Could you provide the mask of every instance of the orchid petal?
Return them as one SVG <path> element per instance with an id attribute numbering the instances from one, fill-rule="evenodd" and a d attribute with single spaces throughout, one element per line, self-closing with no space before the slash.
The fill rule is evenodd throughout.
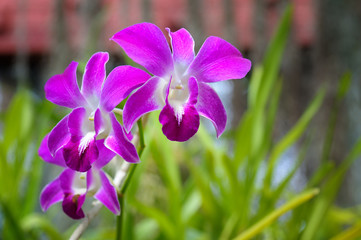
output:
<path id="1" fill-rule="evenodd" d="M 62 147 L 68 142 L 70 138 L 70 134 L 68 128 L 68 119 L 69 115 L 67 115 L 53 128 L 49 134 L 48 139 L 48 147 L 50 152 L 54 157 L 56 152 L 56 151 Z"/>
<path id="2" fill-rule="evenodd" d="M 196 108 L 199 114 L 211 120 L 215 127 L 217 134 L 218 138 L 224 131 L 226 126 L 227 118 L 226 112 L 222 103 L 216 92 L 209 86 L 207 84 L 199 82 L 198 84 L 199 90 L 198 101 L 196 105 Z"/>
<path id="3" fill-rule="evenodd" d="M 73 61 L 65 70 L 63 74 L 56 75 L 50 78 L 45 85 L 45 95 L 47 99 L 55 104 L 66 107 L 73 108 L 80 106 L 83 106 L 86 102 L 79 89 L 77 82 L 76 75 L 76 71 L 78 63 Z"/>
<path id="4" fill-rule="evenodd" d="M 112 71 L 108 76 L 105 82 L 102 90 L 100 104 L 103 108 L 105 110 L 109 112 L 111 111 L 134 90 L 146 82 L 150 77 L 150 75 L 144 71 L 134 67 L 130 66 L 119 66 Z"/>
<path id="5" fill-rule="evenodd" d="M 193 78 L 189 78 L 189 85 L 190 95 L 188 101 L 179 109 L 172 107 L 167 100 L 166 106 L 162 110 L 159 116 L 159 122 L 163 125 L 162 130 L 164 134 L 169 140 L 174 141 L 179 141 L 181 142 L 186 141 L 194 135 L 198 130 L 200 122 L 199 118 L 199 114 L 194 106 L 197 102 L 198 89 L 196 80 Z M 168 88 L 167 98 L 168 100 L 169 88 Z"/>
<path id="6" fill-rule="evenodd" d="M 54 157 L 52 156 L 48 147 L 48 138 L 49 134 L 45 136 L 40 145 L 38 152 L 39 156 L 46 162 L 60 166 L 65 167 L 65 162 L 63 158 L 63 154 L 62 151 L 57 151 Z"/>
<path id="7" fill-rule="evenodd" d="M 163 90 L 162 86 L 164 86 L 161 79 L 157 77 L 152 77 L 140 88 L 133 94 L 129 98 L 126 103 L 124 107 L 123 114 L 123 121 L 125 130 L 128 132 L 130 131 L 134 123 L 143 115 L 149 112 L 161 109 L 164 104 L 160 98 Z"/>
<path id="8" fill-rule="evenodd" d="M 73 183 L 76 172 L 74 170 L 67 168 L 61 173 L 59 177 L 60 183 L 61 188 L 64 193 L 71 193 L 73 192 L 72 187 L 72 183 Z"/>
<path id="9" fill-rule="evenodd" d="M 115 214 L 118 215 L 120 214 L 120 207 L 115 187 L 111 184 L 108 178 L 105 173 L 101 170 L 99 172 L 101 182 L 101 186 L 102 186 L 94 196 L 94 198 L 98 200 L 104 204 L 107 208 Z"/>
<path id="10" fill-rule="evenodd" d="M 214 82 L 232 79 L 239 79 L 244 77 L 249 71 L 251 67 L 251 62 L 247 59 L 243 58 L 240 52 L 232 45 L 226 41 L 220 38 L 216 37 L 207 38 L 196 57 L 190 66 L 188 72 L 191 75 L 196 77 L 198 81 L 203 82 Z"/>
<path id="11" fill-rule="evenodd" d="M 70 217 L 74 219 L 80 219 L 85 217 L 84 211 L 82 210 L 82 206 L 84 203 L 86 196 L 85 194 L 75 194 L 77 195 L 69 194 L 65 194 L 62 204 L 63 211 Z"/>
<path id="12" fill-rule="evenodd" d="M 82 127 L 84 119 L 86 113 L 86 109 L 82 107 L 74 109 L 69 115 L 68 124 L 69 131 L 72 136 L 81 136 L 83 135 L 82 131 Z"/>
<path id="13" fill-rule="evenodd" d="M 99 152 L 96 145 L 95 140 L 95 134 L 89 133 L 82 137 L 76 136 L 72 136 L 69 142 L 64 146 L 63 150 L 63 154 L 66 165 L 71 169 L 76 170 L 74 171 L 84 172 L 88 171 L 91 167 L 92 163 L 98 158 Z"/>
<path id="14" fill-rule="evenodd" d="M 87 63 L 85 69 L 83 77 L 81 92 L 87 99 L 90 103 L 92 99 L 95 95 L 98 99 L 100 96 L 101 90 L 106 74 L 106 70 L 105 66 L 109 59 L 109 54 L 106 52 L 99 52 L 92 55 L 92 56 Z"/>
<path id="15" fill-rule="evenodd" d="M 140 23 L 131 26 L 122 30 L 114 35 L 111 39 L 120 45 L 124 50 L 128 56 L 136 62 L 143 66 L 150 72 L 155 75 L 160 76 L 165 76 L 173 67 L 171 52 L 165 37 L 160 29 L 156 25 L 149 23 Z"/>
<path id="16" fill-rule="evenodd" d="M 173 59 L 175 63 L 183 65 L 184 67 L 187 66 L 193 61 L 195 53 L 194 52 L 194 46 L 195 44 L 193 39 L 191 35 L 186 29 L 182 28 L 175 32 L 171 32 L 169 28 L 167 28 L 171 42 L 173 53 Z"/>
<path id="17" fill-rule="evenodd" d="M 113 132 L 106 138 L 105 142 L 105 146 L 109 149 L 121 156 L 126 161 L 132 163 L 137 163 L 140 161 L 136 149 L 133 144 L 129 141 L 127 136 L 123 128 L 117 120 L 114 114 L 110 112 L 110 116 L 112 124 Z"/>
<path id="18" fill-rule="evenodd" d="M 104 121 L 103 116 L 102 118 L 102 114 L 99 108 L 95 111 L 94 118 L 94 127 L 96 135 L 96 136 L 100 133 L 105 130 Z"/>
<path id="19" fill-rule="evenodd" d="M 114 158 L 116 154 L 112 151 L 107 148 L 104 144 L 105 140 L 103 139 L 101 140 L 97 140 L 96 143 L 97 148 L 99 152 L 99 154 L 98 158 L 93 164 L 94 167 L 95 165 L 95 168 L 100 169 L 106 165 L 107 164 Z"/>
<path id="20" fill-rule="evenodd" d="M 89 191 L 94 183 L 95 183 L 94 179 L 94 175 L 92 170 L 90 170 L 86 172 L 86 191 Z"/>
<path id="21" fill-rule="evenodd" d="M 61 201 L 62 200 L 64 195 L 60 185 L 60 182 L 59 177 L 55 179 L 47 185 L 45 186 L 40 195 L 40 204 L 43 211 L 47 211 L 48 208 L 54 204 Z"/>

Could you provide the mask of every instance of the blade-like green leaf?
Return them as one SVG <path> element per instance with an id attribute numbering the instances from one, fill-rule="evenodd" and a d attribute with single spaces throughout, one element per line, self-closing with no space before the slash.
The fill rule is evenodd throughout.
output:
<path id="1" fill-rule="evenodd" d="M 319 189 L 313 189 L 305 192 L 295 197 L 291 200 L 262 219 L 251 227 L 235 238 L 235 240 L 243 240 L 250 239 L 254 237 L 260 233 L 264 229 L 268 226 L 272 224 L 277 218 L 281 216 L 287 212 L 291 210 L 308 201 L 314 197 L 319 193 Z"/>

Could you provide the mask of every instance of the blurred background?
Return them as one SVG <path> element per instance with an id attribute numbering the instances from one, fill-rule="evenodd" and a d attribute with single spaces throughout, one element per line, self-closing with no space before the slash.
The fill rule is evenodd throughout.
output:
<path id="1" fill-rule="evenodd" d="M 290 29 L 280 67 L 278 72 L 283 84 L 272 134 L 272 141 L 277 142 L 296 124 L 321 87 L 326 88 L 326 95 L 310 126 L 307 134 L 283 153 L 275 170 L 274 183 L 279 183 L 288 173 L 297 159 L 305 140 L 310 142 L 302 164 L 298 167 L 288 187 L 291 191 L 301 191 L 320 167 L 324 155 L 334 163 L 336 170 L 361 134 L 361 30 L 361 2 L 357 0 L 207 0 L 73 0 L 0 0 L 0 108 L 3 119 L 7 118 L 6 113 L 17 91 L 29 90 L 27 97 L 39 105 L 38 111 L 43 118 L 41 121 L 34 115 L 32 124 L 38 129 L 36 141 L 32 141 L 32 154 L 36 155 L 36 150 L 41 137 L 61 118 L 62 110 L 56 109 L 50 104 L 43 103 L 44 96 L 43 87 L 48 78 L 55 74 L 61 73 L 72 60 L 80 62 L 82 67 L 95 51 L 109 51 L 111 55 L 108 70 L 127 61 L 119 47 L 108 39 L 116 32 L 130 25 L 145 21 L 155 23 L 166 33 L 165 26 L 174 31 L 183 27 L 190 31 L 196 41 L 196 53 L 206 38 L 211 35 L 222 37 L 237 47 L 246 58 L 250 59 L 255 67 L 264 63 L 264 56 L 287 5 L 291 3 L 293 7 Z M 220 146 L 234 146 L 234 134 L 249 105 L 249 88 L 253 71 L 245 79 L 229 81 L 212 85 L 220 95 L 226 107 L 228 115 L 227 132 L 213 144 Z M 361 202 L 361 160 L 356 160 L 348 172 L 337 195 L 335 205 L 345 208 L 358 206 Z M 349 90 L 342 100 L 338 101 L 339 81 L 346 73 L 351 73 Z M 55 174 L 41 174 L 53 166 L 45 166 L 38 173 L 39 187 L 33 190 L 35 195 Z M 329 151 L 325 153 L 325 140 L 331 130 L 332 136 Z M 203 122 L 211 135 L 215 135 L 211 123 Z M 1 133 L 6 135 L 5 123 L 1 125 Z M 180 175 L 190 174 L 180 166 Z M 39 213 L 39 206 L 34 203 L 34 211 Z M 330 127 L 330 119 L 334 119 L 334 128 Z M 0 227 L 4 218 L 0 211 Z M 3 157 L 8 157 L 10 153 L 3 153 Z M 24 154 L 24 159 L 29 153 L 28 149 Z M 60 227 L 64 230 L 70 223 Z M 10 154 L 16 154 L 17 148 Z M 35 157 L 34 162 L 41 161 Z"/>

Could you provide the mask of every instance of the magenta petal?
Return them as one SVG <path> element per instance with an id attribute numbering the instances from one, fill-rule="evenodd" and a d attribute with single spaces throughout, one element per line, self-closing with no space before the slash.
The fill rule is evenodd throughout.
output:
<path id="1" fill-rule="evenodd" d="M 209 37 L 204 43 L 196 57 L 192 63 L 189 68 L 189 74 L 196 77 L 198 81 L 205 82 L 214 82 L 232 79 L 239 79 L 244 77 L 249 71 L 251 67 L 251 62 L 247 59 L 243 58 L 240 52 L 232 45 L 226 41 L 220 38 L 216 37 Z"/>
<path id="2" fill-rule="evenodd" d="M 79 136 L 83 136 L 82 129 L 83 122 L 86 112 L 85 108 L 80 107 L 75 109 L 69 114 L 68 125 L 69 131 L 71 135 Z"/>
<path id="3" fill-rule="evenodd" d="M 45 85 L 45 95 L 48 100 L 58 105 L 73 108 L 80 106 L 83 106 L 86 102 L 81 93 L 77 84 L 76 71 L 78 63 L 72 62 L 65 70 L 63 74 L 56 75 L 50 78 Z"/>
<path id="4" fill-rule="evenodd" d="M 85 217 L 85 215 L 82 209 L 82 206 L 84 202 L 86 197 L 85 194 L 78 194 L 74 195 L 70 193 L 69 194 L 65 194 L 62 205 L 63 211 L 70 217 L 74 219 L 80 219 Z"/>
<path id="5" fill-rule="evenodd" d="M 115 187 L 111 184 L 108 178 L 105 173 L 101 170 L 99 172 L 101 182 L 101 186 L 102 186 L 94 196 L 94 198 L 98 200 L 104 204 L 107 208 L 115 214 L 118 215 L 120 214 L 120 207 Z"/>
<path id="6" fill-rule="evenodd" d="M 45 186 L 40 195 L 40 204 L 43 211 L 47 211 L 48 208 L 54 204 L 62 200 L 64 195 L 62 190 L 60 186 L 60 182 L 59 177 L 55 179 L 52 182 Z"/>
<path id="7" fill-rule="evenodd" d="M 94 183 L 94 178 L 93 174 L 94 175 L 92 170 L 88 171 L 86 173 L 86 191 L 87 191 L 91 188 Z"/>
<path id="8" fill-rule="evenodd" d="M 198 88 L 196 80 L 193 78 L 189 78 L 189 85 L 190 95 L 187 103 L 183 104 L 183 110 L 181 114 L 177 113 L 168 102 L 161 112 L 159 118 L 160 123 L 163 125 L 162 130 L 164 134 L 169 140 L 174 141 L 179 141 L 181 142 L 186 141 L 194 135 L 198 130 L 200 122 L 199 114 L 194 106 L 197 102 Z M 167 96 L 168 99 L 168 93 Z"/>
<path id="9" fill-rule="evenodd" d="M 45 161 L 49 163 L 64 167 L 66 166 L 63 157 L 62 151 L 57 151 L 54 157 L 52 156 L 48 147 L 48 136 L 50 135 L 46 135 L 42 141 L 39 148 L 38 153 L 41 158 Z"/>
<path id="10" fill-rule="evenodd" d="M 68 194 L 73 192 L 72 186 L 74 178 L 76 173 L 74 170 L 67 168 L 60 174 L 59 178 L 60 182 L 60 186 L 63 192 Z"/>
<path id="11" fill-rule="evenodd" d="M 222 134 L 226 127 L 227 117 L 226 112 L 222 103 L 216 92 L 209 86 L 207 84 L 199 82 L 198 84 L 199 92 L 198 97 L 198 101 L 196 105 L 196 108 L 199 114 L 211 120 L 216 129 L 217 135 L 218 138 Z"/>
<path id="12" fill-rule="evenodd" d="M 174 62 L 175 62 L 182 65 L 187 66 L 193 61 L 194 57 L 194 46 L 195 44 L 193 39 L 189 32 L 187 30 L 183 28 L 175 32 L 171 32 L 167 27 L 167 30 L 171 39 L 172 48 L 173 52 L 173 58 Z"/>
<path id="13" fill-rule="evenodd" d="M 179 122 L 173 109 L 170 105 L 166 105 L 162 110 L 159 117 L 159 122 L 163 125 L 162 130 L 164 134 L 169 140 L 173 141 L 177 141 L 181 142 L 186 141 L 194 135 L 198 131 L 199 125 L 199 116 L 197 111 L 194 106 L 190 105 L 185 107 L 183 116 L 181 121 Z"/>
<path id="14" fill-rule="evenodd" d="M 107 148 L 104 144 L 104 139 L 100 139 L 102 140 L 97 140 L 96 143 L 99 153 L 98 159 L 92 164 L 98 169 L 100 169 L 105 166 L 108 162 L 114 158 L 116 154 L 112 151 Z"/>
<path id="15" fill-rule="evenodd" d="M 129 98 L 126 103 L 124 107 L 123 114 L 123 121 L 125 130 L 128 132 L 130 131 L 134 123 L 143 115 L 149 112 L 161 109 L 164 104 L 160 103 L 160 100 L 158 95 L 161 90 L 159 86 L 162 80 L 157 77 L 153 77 L 147 81 L 144 85 L 133 94 Z"/>
<path id="16" fill-rule="evenodd" d="M 108 76 L 105 82 L 102 90 L 100 104 L 105 110 L 109 112 L 113 110 L 117 105 L 129 95 L 131 91 L 145 83 L 150 77 L 150 75 L 144 71 L 134 67 L 130 66 L 119 66 L 112 71 Z"/>
<path id="17" fill-rule="evenodd" d="M 163 76 L 167 74 L 173 67 L 173 63 L 170 49 L 168 45 L 165 37 L 160 29 L 156 25 L 149 23 L 139 23 L 141 24 L 136 24 L 122 30 L 114 35 L 111 39 L 120 45 L 124 50 L 128 56 L 136 62 L 143 66 L 150 72 L 155 75 L 159 76 Z"/>
<path id="18" fill-rule="evenodd" d="M 70 134 L 68 128 L 68 119 L 69 115 L 67 116 L 66 116 L 53 128 L 49 134 L 48 139 L 48 146 L 50 153 L 54 156 L 57 150 L 63 146 L 68 142 L 70 138 Z"/>
<path id="19" fill-rule="evenodd" d="M 125 132 L 113 113 L 109 113 L 110 116 L 112 124 L 113 132 L 106 138 L 105 142 L 105 146 L 109 149 L 121 156 L 126 161 L 132 163 L 137 163 L 140 161 L 135 146 L 129 141 L 127 136 Z"/>
<path id="20" fill-rule="evenodd" d="M 95 141 L 95 137 L 89 136 L 87 135 L 83 137 L 76 136 L 72 136 L 69 142 L 64 146 L 63 150 L 63 154 L 66 165 L 71 169 L 76 170 L 74 171 L 84 172 L 88 171 L 91 167 L 92 163 L 97 159 L 99 154 Z"/>
<path id="21" fill-rule="evenodd" d="M 104 121 L 100 110 L 99 108 L 95 111 L 94 118 L 94 127 L 96 135 L 97 135 L 104 130 Z"/>
<path id="22" fill-rule="evenodd" d="M 83 77 L 82 85 L 82 89 L 81 90 L 84 96 L 88 99 L 93 97 L 94 96 L 100 97 L 101 90 L 104 80 L 105 80 L 106 72 L 105 64 L 108 62 L 109 58 L 109 54 L 106 52 L 98 52 L 93 55 L 89 60 L 86 65 Z"/>

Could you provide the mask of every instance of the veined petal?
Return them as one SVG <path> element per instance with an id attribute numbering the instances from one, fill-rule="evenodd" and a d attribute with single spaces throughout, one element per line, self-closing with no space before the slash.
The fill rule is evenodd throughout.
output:
<path id="1" fill-rule="evenodd" d="M 100 169 L 106 165 L 110 161 L 114 158 L 116 154 L 112 151 L 107 148 L 104 144 L 105 140 L 103 139 L 99 140 L 97 140 L 96 143 L 99 153 L 98 159 L 92 164 L 96 167 L 94 168 Z"/>
<path id="2" fill-rule="evenodd" d="M 85 217 L 85 215 L 82 209 L 82 206 L 84 203 L 86 196 L 85 194 L 75 194 L 77 195 L 72 194 L 68 193 L 70 194 L 65 194 L 62 205 L 63 211 L 70 217 L 74 219 L 80 219 Z"/>
<path id="3" fill-rule="evenodd" d="M 91 167 L 92 163 L 98 158 L 99 152 L 96 145 L 95 140 L 95 133 L 89 133 L 86 134 L 86 135 L 82 137 L 76 136 L 72 136 L 69 142 L 64 146 L 63 150 L 63 154 L 66 165 L 71 169 L 76 170 L 74 171 L 84 172 L 88 171 Z"/>
<path id="4" fill-rule="evenodd" d="M 179 141 L 181 142 L 186 141 L 194 135 L 198 130 L 200 122 L 198 113 L 194 105 L 197 103 L 198 90 L 197 81 L 193 78 L 189 78 L 189 87 L 190 95 L 188 101 L 184 105 L 177 108 L 172 107 L 167 100 L 166 105 L 162 110 L 159 117 L 159 122 L 163 125 L 162 130 L 164 134 L 169 140 L 174 141 Z M 169 86 L 168 88 L 168 92 L 169 94 Z M 168 99 L 168 93 L 166 98 Z"/>
<path id="5" fill-rule="evenodd" d="M 82 128 L 83 123 L 86 112 L 85 108 L 81 107 L 75 109 L 69 114 L 68 125 L 69 131 L 72 136 L 74 135 L 77 136 L 81 136 L 83 135 Z"/>
<path id="6" fill-rule="evenodd" d="M 140 161 L 135 146 L 129 141 L 127 136 L 124 131 L 123 128 L 117 120 L 114 114 L 115 113 L 110 113 L 110 116 L 112 124 L 113 131 L 112 132 L 105 140 L 105 146 L 109 149 L 121 156 L 126 161 L 132 163 L 137 163 Z"/>
<path id="7" fill-rule="evenodd" d="M 115 187 L 111 184 L 108 178 L 105 173 L 101 170 L 99 172 L 101 183 L 101 187 L 98 191 L 94 196 L 94 198 L 98 200 L 104 204 L 107 208 L 115 214 L 118 215 L 120 214 L 120 207 Z"/>
<path id="8" fill-rule="evenodd" d="M 79 106 L 83 106 L 86 102 L 84 98 L 80 92 L 77 82 L 76 75 L 76 71 L 78 63 L 73 61 L 65 70 L 63 74 L 56 75 L 50 78 L 45 85 L 45 95 L 47 99 L 55 104 L 71 108 L 75 108 Z"/>
<path id="9" fill-rule="evenodd" d="M 220 99 L 217 94 L 211 87 L 204 83 L 198 82 L 199 92 L 198 97 L 198 101 L 195 107 L 199 113 L 201 115 L 211 120 L 215 127 L 217 134 L 217 138 L 221 135 L 225 129 L 227 120 L 226 112 L 222 103 Z"/>
<path id="10" fill-rule="evenodd" d="M 86 65 L 83 77 L 82 86 L 81 91 L 83 95 L 88 101 L 92 102 L 94 97 L 98 98 L 99 99 L 101 93 L 101 89 L 106 75 L 106 70 L 105 66 L 109 59 L 109 54 L 106 52 L 97 52 L 90 58 Z"/>
<path id="11" fill-rule="evenodd" d="M 47 211 L 48 208 L 54 204 L 61 201 L 63 199 L 64 195 L 64 194 L 60 186 L 60 181 L 58 176 L 56 179 L 55 179 L 47 185 L 45 186 L 40 195 L 40 204 L 43 211 Z"/>
<path id="12" fill-rule="evenodd" d="M 49 134 L 48 139 L 48 147 L 50 152 L 54 157 L 56 152 L 56 151 L 62 147 L 68 142 L 70 138 L 70 134 L 68 128 L 68 119 L 69 115 L 67 115 L 53 128 Z"/>
<path id="13" fill-rule="evenodd" d="M 251 67 L 251 62 L 247 59 L 243 58 L 240 52 L 232 45 L 226 41 L 220 38 L 214 36 L 207 38 L 188 70 L 189 75 L 196 77 L 198 81 L 203 82 L 214 82 L 232 79 L 239 79 L 244 77 L 249 71 Z"/>
<path id="14" fill-rule="evenodd" d="M 175 32 L 171 32 L 169 28 L 167 28 L 171 42 L 173 53 L 173 59 L 176 64 L 178 64 L 183 65 L 180 67 L 188 67 L 189 64 L 193 61 L 194 57 L 194 46 L 195 44 L 193 39 L 191 35 L 186 29 L 182 28 Z"/>
<path id="15" fill-rule="evenodd" d="M 125 130 L 128 132 L 130 131 L 134 123 L 143 115 L 149 112 L 161 109 L 164 105 L 164 101 L 162 104 L 163 90 L 164 86 L 166 86 L 160 78 L 156 77 L 152 77 L 140 88 L 133 94 L 129 98 L 126 103 L 124 107 L 123 114 L 123 121 Z"/>
<path id="16" fill-rule="evenodd" d="M 150 72 L 155 75 L 159 76 L 163 76 L 167 75 L 169 71 L 173 69 L 173 63 L 170 49 L 168 45 L 165 37 L 160 29 L 156 25 L 149 23 L 139 23 L 126 28 L 119 32 L 114 35 L 111 39 L 120 45 L 124 50 L 128 56 L 136 62 L 143 66 Z"/>
<path id="17" fill-rule="evenodd" d="M 40 145 L 38 152 L 39 156 L 46 162 L 60 166 L 65 167 L 65 162 L 63 158 L 63 154 L 62 151 L 57 151 L 54 157 L 52 156 L 48 147 L 48 138 L 49 134 L 45 136 Z"/>
<path id="18" fill-rule="evenodd" d="M 130 66 L 119 66 L 112 71 L 108 76 L 105 82 L 102 90 L 100 104 L 103 108 L 105 110 L 109 112 L 111 111 L 135 89 L 145 83 L 150 77 L 150 75 L 144 71 L 134 67 Z"/>

